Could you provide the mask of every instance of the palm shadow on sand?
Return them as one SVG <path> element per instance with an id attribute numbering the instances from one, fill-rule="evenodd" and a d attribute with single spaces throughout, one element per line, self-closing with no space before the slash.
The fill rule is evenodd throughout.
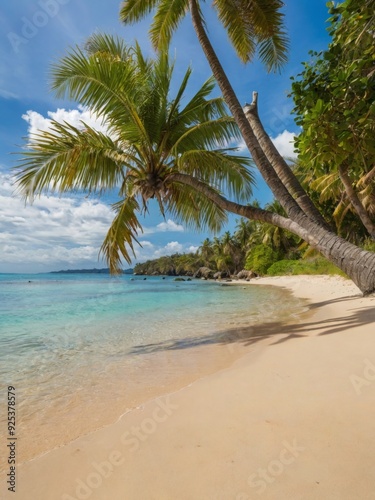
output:
<path id="1" fill-rule="evenodd" d="M 375 323 L 375 309 L 363 308 L 356 306 L 355 302 L 359 298 L 351 296 L 308 305 L 308 310 L 312 311 L 328 303 L 343 302 L 347 303 L 347 309 L 351 313 L 346 316 L 338 316 L 322 320 L 309 321 L 308 312 L 300 316 L 300 321 L 292 322 L 273 321 L 241 327 L 232 328 L 227 330 L 198 336 L 139 345 L 135 346 L 131 349 L 130 354 L 150 354 L 155 352 L 187 349 L 209 345 L 222 345 L 241 344 L 245 346 L 250 346 L 266 339 L 274 340 L 273 344 L 278 344 L 295 339 L 301 339 L 307 336 L 338 334 L 359 326 Z"/>

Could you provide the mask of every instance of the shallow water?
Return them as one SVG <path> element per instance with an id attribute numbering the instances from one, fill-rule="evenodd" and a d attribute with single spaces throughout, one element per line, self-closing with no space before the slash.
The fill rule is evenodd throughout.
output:
<path id="1" fill-rule="evenodd" d="M 176 282 L 172 278 L 124 276 L 115 279 L 105 275 L 67 275 L 46 274 L 42 275 L 0 275 L 0 372 L 1 390 L 4 395 L 9 384 L 17 388 L 17 431 L 20 453 L 18 459 L 22 461 L 60 445 L 115 420 L 128 409 L 157 394 L 178 387 L 216 369 L 224 360 L 239 354 L 234 347 L 245 339 L 236 334 L 241 328 L 277 319 L 282 320 L 303 310 L 304 304 L 286 292 L 271 287 L 229 286 L 199 280 Z M 5 428 L 5 422 L 1 421 L 1 434 Z"/>

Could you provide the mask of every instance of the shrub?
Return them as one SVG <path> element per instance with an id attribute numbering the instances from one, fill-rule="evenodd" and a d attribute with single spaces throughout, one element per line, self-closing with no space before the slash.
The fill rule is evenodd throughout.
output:
<path id="1" fill-rule="evenodd" d="M 290 275 L 300 275 L 298 274 L 316 275 L 320 274 L 327 275 L 337 275 L 346 276 L 342 271 L 323 257 L 311 260 L 280 260 L 268 268 L 267 274 L 271 276 Z"/>
<path id="2" fill-rule="evenodd" d="M 279 253 L 268 246 L 262 244 L 256 246 L 252 249 L 251 249 L 246 258 L 245 269 L 254 271 L 258 274 L 262 275 L 266 274 L 267 270 L 273 263 L 277 261 L 279 257 Z"/>

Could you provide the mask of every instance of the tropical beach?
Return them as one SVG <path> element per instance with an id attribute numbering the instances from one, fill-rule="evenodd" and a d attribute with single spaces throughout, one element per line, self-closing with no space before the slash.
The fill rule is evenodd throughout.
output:
<path id="1" fill-rule="evenodd" d="M 308 310 L 290 318 L 255 326 L 244 326 L 238 335 L 221 348 L 235 350 L 241 345 L 241 354 L 230 365 L 210 374 L 205 374 L 189 385 L 144 401 L 112 423 L 18 467 L 17 499 L 84 499 L 201 499 L 240 500 L 257 498 L 358 499 L 371 498 L 374 490 L 373 411 L 375 395 L 375 360 L 372 356 L 375 296 L 364 297 L 353 283 L 340 277 L 316 276 L 289 276 L 253 280 L 242 287 L 282 287 L 308 302 Z"/>
<path id="2" fill-rule="evenodd" d="M 0 374 L 3 390 L 6 382 L 16 388 L 17 435 L 22 437 L 17 456 L 18 463 L 25 462 L 112 422 L 122 414 L 148 399 L 178 389 L 201 377 L 228 365 L 241 354 L 241 349 L 221 348 L 236 338 L 242 327 L 284 318 L 305 310 L 305 302 L 294 299 L 286 292 L 272 288 L 229 287 L 220 282 L 200 280 L 177 281 L 172 277 L 126 275 L 115 278 L 105 275 L 75 273 L 71 274 L 50 273 L 37 275 L 0 275 Z M 1 416 L 0 440 L 6 441 L 6 413 Z M 6 454 L 0 457 L 0 472 L 6 470 Z"/>
<path id="3" fill-rule="evenodd" d="M 345 0 L 327 3 L 272 0 L 214 2 L 211 6 L 199 0 L 111 0 L 107 2 L 41 0 L 26 10 L 15 4 L 4 6 L 0 100 L 3 112 L 0 124 L 0 389 L 5 398 L 0 413 L 0 497 L 21 500 L 290 500 L 364 500 L 375 498 L 374 418 L 375 380 L 374 330 L 375 314 L 375 57 L 373 0 Z M 9 151 L 18 148 L 14 165 L 9 162 Z"/>

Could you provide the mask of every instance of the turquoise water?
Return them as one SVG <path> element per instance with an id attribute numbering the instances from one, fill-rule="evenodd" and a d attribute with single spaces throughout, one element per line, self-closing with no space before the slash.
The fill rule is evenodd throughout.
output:
<path id="1" fill-rule="evenodd" d="M 19 430 L 24 434 L 25 450 L 35 447 L 26 437 L 31 427 L 35 442 L 45 441 L 45 446 L 35 448 L 37 453 L 77 436 L 68 429 L 75 428 L 78 434 L 87 428 L 84 424 L 81 429 L 77 422 L 84 409 L 92 412 L 93 427 L 102 425 L 98 407 L 110 404 L 120 413 L 125 409 L 121 401 L 131 398 L 139 388 L 166 384 L 168 377 L 173 378 L 178 365 L 194 370 L 201 369 L 191 354 L 196 347 L 225 344 L 229 332 L 250 324 L 255 324 L 289 314 L 291 310 L 301 310 L 301 304 L 283 291 L 269 287 L 222 286 L 218 283 L 199 280 L 176 282 L 171 278 L 131 276 L 127 275 L 115 278 L 105 275 L 83 274 L 56 274 L 22 275 L 0 274 L 0 378 L 3 394 L 9 384 L 16 387 Z"/>

